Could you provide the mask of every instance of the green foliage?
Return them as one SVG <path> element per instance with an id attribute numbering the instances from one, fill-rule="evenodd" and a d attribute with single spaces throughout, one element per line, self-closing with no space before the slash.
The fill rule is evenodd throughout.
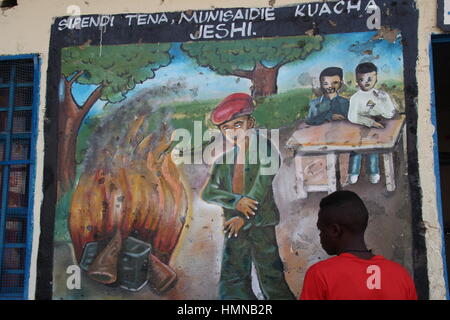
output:
<path id="1" fill-rule="evenodd" d="M 83 75 L 77 79 L 77 83 L 81 84 L 98 85 L 103 85 L 102 95 L 100 99 L 114 103 L 125 99 L 125 93 L 135 88 L 136 84 L 141 83 L 148 79 L 154 78 L 156 70 L 167 65 L 171 62 L 171 57 L 169 51 L 171 47 L 171 43 L 158 43 L 152 44 L 115 45 L 111 46 L 85 46 L 67 47 L 62 50 L 62 72 L 70 81 L 70 77 L 78 72 L 83 71 Z"/>
<path id="2" fill-rule="evenodd" d="M 68 224 L 68 219 L 70 210 L 71 202 L 74 191 L 70 189 L 70 191 L 64 194 L 59 200 L 56 205 L 55 229 L 54 230 L 54 241 L 63 241 L 70 242 L 70 234 Z"/>
<path id="3" fill-rule="evenodd" d="M 215 99 L 213 100 L 192 101 L 185 103 L 178 103 L 173 106 L 173 113 L 170 119 L 169 123 L 173 129 L 177 129 L 181 128 L 185 129 L 189 131 L 191 135 L 191 144 L 194 145 L 194 121 L 201 121 L 202 125 L 202 133 L 209 129 L 214 129 L 218 128 L 210 121 L 210 115 L 212 111 L 217 105 L 220 101 L 220 99 Z"/>
<path id="4" fill-rule="evenodd" d="M 321 50 L 323 40 L 323 36 L 296 36 L 294 37 L 283 37 L 267 39 L 255 39 L 227 41 L 187 42 L 182 44 L 181 49 L 197 62 L 200 66 L 207 67 L 221 75 L 229 75 L 238 70 L 242 70 L 251 71 L 258 62 L 268 67 L 279 66 L 300 59 L 305 59 L 311 52 Z"/>
<path id="5" fill-rule="evenodd" d="M 308 106 L 309 102 L 312 97 L 312 93 L 311 89 L 294 89 L 287 92 L 277 94 L 260 100 L 256 109 L 253 114 L 257 122 L 257 126 L 263 128 L 272 129 L 287 126 L 298 120 L 306 118 L 308 111 Z M 201 101 L 194 101 L 182 103 L 178 103 L 173 105 L 167 106 L 173 112 L 170 118 L 169 123 L 173 129 L 180 128 L 188 129 L 193 136 L 194 120 L 202 121 L 203 130 L 210 128 L 216 128 L 209 120 L 210 113 L 221 100 L 203 100 Z"/>
<path id="6" fill-rule="evenodd" d="M 193 121 L 202 121 L 205 128 L 213 128 L 217 127 L 211 123 L 210 118 L 210 114 L 217 105 L 222 100 L 218 99 L 212 99 L 210 100 L 194 101 L 183 103 L 178 103 L 173 105 L 174 112 L 171 118 L 171 125 L 175 128 L 188 128 L 193 127 Z"/>
<path id="7" fill-rule="evenodd" d="M 290 125 L 297 120 L 305 119 L 308 113 L 309 103 L 312 93 L 311 89 L 295 89 L 265 98 L 259 102 L 257 107 L 253 114 L 257 122 L 258 127 L 270 129 L 285 127 Z"/>

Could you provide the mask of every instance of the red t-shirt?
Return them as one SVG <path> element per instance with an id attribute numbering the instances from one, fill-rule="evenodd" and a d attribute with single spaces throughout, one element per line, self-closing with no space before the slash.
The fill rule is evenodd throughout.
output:
<path id="1" fill-rule="evenodd" d="M 411 277 L 405 268 L 398 264 L 386 259 L 380 255 L 376 255 L 369 260 L 365 260 L 348 253 L 343 253 L 338 256 L 319 262 L 310 267 L 306 274 L 301 295 L 299 300 L 417 300 L 417 296 L 415 286 Z"/>

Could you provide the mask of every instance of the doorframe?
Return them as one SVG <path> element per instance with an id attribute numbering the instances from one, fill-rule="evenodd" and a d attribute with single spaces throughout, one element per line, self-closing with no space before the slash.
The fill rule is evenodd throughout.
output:
<path id="1" fill-rule="evenodd" d="M 436 202 L 438 214 L 438 221 L 442 231 L 441 236 L 442 245 L 441 252 L 443 264 L 443 268 L 446 291 L 446 299 L 450 301 L 448 270 L 446 254 L 445 229 L 442 206 L 442 194 L 441 189 L 440 168 L 438 140 L 436 108 L 435 78 L 433 58 L 434 59 L 433 44 L 438 43 L 450 43 L 450 34 L 432 34 L 429 46 L 430 72 L 431 96 L 431 122 L 435 129 L 433 135 L 434 168 L 436 185 Z"/>

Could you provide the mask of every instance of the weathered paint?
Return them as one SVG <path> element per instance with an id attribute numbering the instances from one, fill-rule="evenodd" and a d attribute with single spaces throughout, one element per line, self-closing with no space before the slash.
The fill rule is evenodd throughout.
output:
<path id="1" fill-rule="evenodd" d="M 436 201 L 436 180 L 433 167 L 429 165 L 436 162 L 433 156 L 433 135 L 434 127 L 431 121 L 431 112 L 430 108 L 431 94 L 429 67 L 429 46 L 431 33 L 441 33 L 436 26 L 436 2 L 427 0 L 417 1 L 417 7 L 419 12 L 418 45 L 419 53 L 417 63 L 416 74 L 419 85 L 417 105 L 417 144 L 420 184 L 422 200 L 422 211 L 425 229 L 428 279 L 430 286 L 430 299 L 445 299 L 445 283 L 443 276 L 441 229 L 439 222 Z M 52 17 L 67 15 L 66 9 L 75 1 L 60 1 L 56 4 L 50 1 L 46 6 L 42 1 L 34 1 L 28 0 L 21 2 L 14 8 L 3 11 L 3 17 L 0 21 L 1 30 L 17 30 L 13 32 L 5 32 L 2 36 L 4 40 L 1 48 L 0 54 L 38 53 L 42 56 L 41 92 L 40 96 L 44 98 L 47 90 L 46 83 L 50 37 L 50 27 L 52 23 Z M 90 14 L 142 12 L 167 12 L 194 9 L 207 9 L 223 5 L 215 1 L 192 1 L 181 3 L 174 1 L 168 1 L 152 4 L 145 1 L 124 4 L 120 1 L 105 1 L 92 2 L 78 1 L 82 14 Z M 35 209 L 39 208 L 42 201 L 43 191 L 39 186 L 45 186 L 52 181 L 45 182 L 43 176 L 43 153 L 44 149 L 43 136 L 45 101 L 41 98 L 37 170 Z M 32 270 L 29 293 L 30 299 L 34 297 L 34 281 L 36 274 L 37 251 L 40 231 L 39 227 L 40 211 L 36 209 L 32 262 Z M 245 4 L 249 6 L 284 5 L 292 4 L 292 2 L 280 0 L 276 2 L 252 1 Z M 227 7 L 238 7 L 242 5 L 241 1 L 228 1 Z M 301 4 L 309 1 L 296 1 Z M 44 13 L 42 7 L 48 8 Z"/>

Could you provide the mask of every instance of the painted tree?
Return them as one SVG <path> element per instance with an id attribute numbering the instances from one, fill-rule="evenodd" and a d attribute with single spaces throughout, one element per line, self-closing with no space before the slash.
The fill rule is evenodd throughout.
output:
<path id="1" fill-rule="evenodd" d="M 231 75 L 248 79 L 252 81 L 252 85 L 251 92 L 253 97 L 264 97 L 277 93 L 277 80 L 279 69 L 287 63 L 297 60 L 303 60 L 313 52 L 322 49 L 323 36 L 297 36 L 295 37 L 284 37 L 265 39 L 254 39 L 230 41 L 222 41 L 190 42 L 182 44 L 181 48 L 185 52 L 201 66 L 207 67 L 221 75 Z"/>
<path id="2" fill-rule="evenodd" d="M 78 132 L 83 120 L 97 101 L 102 100 L 112 103 L 118 102 L 124 99 L 127 92 L 133 89 L 138 84 L 155 77 L 155 71 L 170 64 L 171 58 L 169 51 L 171 47 L 171 43 L 158 43 L 156 44 L 139 44 L 101 47 L 85 45 L 81 46 L 64 48 L 62 52 L 62 81 L 64 88 L 61 94 L 60 107 L 58 121 L 59 130 L 58 145 L 58 195 L 60 196 L 71 188 L 75 178 L 76 156 L 76 145 Z M 73 87 L 75 83 L 96 86 L 84 103 L 80 104 L 75 99 L 73 93 Z"/>

